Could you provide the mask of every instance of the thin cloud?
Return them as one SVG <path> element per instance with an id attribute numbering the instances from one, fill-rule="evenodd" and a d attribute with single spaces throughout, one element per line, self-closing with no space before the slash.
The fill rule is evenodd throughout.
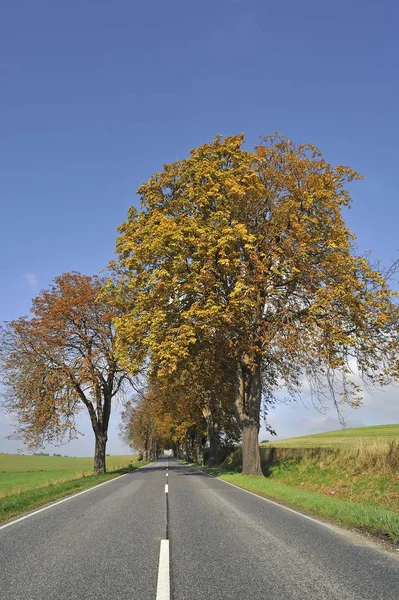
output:
<path id="1" fill-rule="evenodd" d="M 28 286 L 31 290 L 35 291 L 37 290 L 39 285 L 39 281 L 37 276 L 34 272 L 29 272 L 24 275 L 24 279 Z"/>

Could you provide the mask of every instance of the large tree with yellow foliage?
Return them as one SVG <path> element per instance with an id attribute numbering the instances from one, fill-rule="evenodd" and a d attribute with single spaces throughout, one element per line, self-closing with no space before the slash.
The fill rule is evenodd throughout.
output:
<path id="1" fill-rule="evenodd" d="M 385 277 L 373 269 L 367 260 L 356 255 L 353 235 L 344 223 L 342 209 L 351 203 L 347 183 L 360 177 L 353 169 L 342 166 L 332 167 L 314 145 L 297 145 L 280 136 L 266 137 L 252 152 L 243 148 L 243 134 L 216 140 L 191 151 L 189 158 L 166 165 L 138 189 L 142 210 L 130 209 L 127 221 L 121 225 L 117 246 L 119 261 L 115 266 L 116 282 L 110 284 L 114 302 L 124 313 L 116 319 L 118 357 L 127 369 L 136 369 L 137 359 L 149 355 L 159 372 L 172 373 L 189 360 L 196 348 L 205 348 L 214 344 L 223 349 L 226 369 L 234 383 L 235 409 L 242 433 L 243 473 L 260 474 L 258 435 L 262 399 L 267 404 L 279 387 L 284 386 L 293 394 L 300 389 L 303 376 L 308 378 L 315 393 L 321 395 L 330 390 L 336 402 L 359 403 L 359 389 L 351 379 L 351 366 L 355 361 L 365 381 L 383 383 L 388 376 L 390 361 L 396 356 L 398 312 Z"/>

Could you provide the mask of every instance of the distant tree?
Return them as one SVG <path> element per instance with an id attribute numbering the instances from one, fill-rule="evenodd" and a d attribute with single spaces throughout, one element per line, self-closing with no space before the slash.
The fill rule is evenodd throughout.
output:
<path id="1" fill-rule="evenodd" d="M 161 422 L 158 420 L 153 399 L 151 392 L 145 392 L 130 400 L 125 406 L 121 416 L 120 432 L 120 436 L 125 443 L 131 447 L 139 451 L 145 461 L 156 458 L 158 450 L 162 442 L 162 435 L 160 430 Z M 164 421 L 162 425 L 165 425 L 165 418 Z"/>
<path id="2" fill-rule="evenodd" d="M 103 283 L 101 279 L 72 272 L 57 277 L 49 290 L 42 291 L 33 301 L 31 318 L 23 317 L 5 324 L 1 329 L 0 350 L 0 363 L 5 391 L 5 406 L 15 418 L 17 426 L 15 435 L 22 438 L 31 449 L 47 443 L 64 442 L 77 436 L 76 418 L 82 408 L 88 412 L 95 439 L 94 472 L 98 474 L 105 472 L 105 454 L 110 414 L 115 397 L 131 380 L 121 368 L 115 354 L 115 337 L 112 323 L 113 311 L 99 296 Z"/>
<path id="3" fill-rule="evenodd" d="M 310 380 L 313 393 L 319 398 L 330 391 L 338 407 L 341 401 L 359 404 L 359 388 L 350 376 L 354 362 L 366 382 L 383 382 L 398 351 L 398 309 L 385 276 L 356 254 L 353 235 L 344 224 L 342 211 L 351 201 L 345 184 L 360 177 L 353 169 L 342 166 L 332 167 L 314 145 L 298 145 L 280 136 L 267 137 L 252 151 L 242 149 L 243 135 L 216 139 L 192 151 L 188 158 L 166 166 L 138 189 L 142 204 L 141 210 L 130 209 L 127 221 L 121 225 L 117 248 L 119 259 L 116 269 L 118 282 L 113 284 L 114 305 L 120 308 L 122 316 L 117 318 L 118 353 L 127 368 L 134 368 L 137 358 L 142 359 L 135 351 L 137 338 L 160 370 L 172 373 L 191 358 L 193 347 L 202 347 L 216 339 L 223 340 L 235 388 L 235 407 L 242 435 L 243 474 L 261 474 L 258 440 L 262 402 L 265 407 L 274 401 L 275 391 L 283 385 L 293 397 L 300 390 L 303 374 Z"/>

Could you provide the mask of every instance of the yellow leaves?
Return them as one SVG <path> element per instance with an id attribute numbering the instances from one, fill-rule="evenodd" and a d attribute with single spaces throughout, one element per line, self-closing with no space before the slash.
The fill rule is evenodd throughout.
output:
<path id="1" fill-rule="evenodd" d="M 139 189 L 143 210 L 129 212 L 128 222 L 121 226 L 117 249 L 120 258 L 119 267 L 125 278 L 117 285 L 118 307 L 122 306 L 125 313 L 116 323 L 120 352 L 129 355 L 129 348 L 140 337 L 140 344 L 164 372 L 175 371 L 191 357 L 194 349 L 219 337 L 238 355 L 243 352 L 256 353 L 261 346 L 263 355 L 285 374 L 292 368 L 304 368 L 312 362 L 338 369 L 342 368 L 344 349 L 355 349 L 359 356 L 370 356 L 377 363 L 379 342 L 385 348 L 384 336 L 390 336 L 393 321 L 391 301 L 392 295 L 381 276 L 364 260 L 353 255 L 353 235 L 344 224 L 341 207 L 351 202 L 345 183 L 361 176 L 344 166 L 333 167 L 323 159 L 321 152 L 311 144 L 297 145 L 274 133 L 252 152 L 242 149 L 243 136 L 220 137 L 192 151 L 187 159 L 166 166 Z"/>
<path id="2" fill-rule="evenodd" d="M 331 240 L 327 242 L 326 247 L 329 249 L 334 249 L 338 248 L 337 244 L 332 240 Z"/>
<path id="3" fill-rule="evenodd" d="M 231 261 L 230 260 L 230 259 L 226 257 L 227 258 L 219 258 L 218 260 L 218 264 L 222 266 L 229 266 Z"/>

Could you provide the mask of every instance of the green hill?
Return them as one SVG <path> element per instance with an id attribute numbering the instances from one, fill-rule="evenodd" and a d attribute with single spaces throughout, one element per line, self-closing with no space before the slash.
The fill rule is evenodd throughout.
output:
<path id="1" fill-rule="evenodd" d="M 300 447 L 304 448 L 321 447 L 329 447 L 345 445 L 362 444 L 362 442 L 368 443 L 372 441 L 385 441 L 394 440 L 399 441 L 399 424 L 389 424 L 383 425 L 353 428 L 349 428 L 344 430 L 338 430 L 276 441 L 271 440 L 268 444 L 261 444 L 261 446 L 286 447 Z"/>

